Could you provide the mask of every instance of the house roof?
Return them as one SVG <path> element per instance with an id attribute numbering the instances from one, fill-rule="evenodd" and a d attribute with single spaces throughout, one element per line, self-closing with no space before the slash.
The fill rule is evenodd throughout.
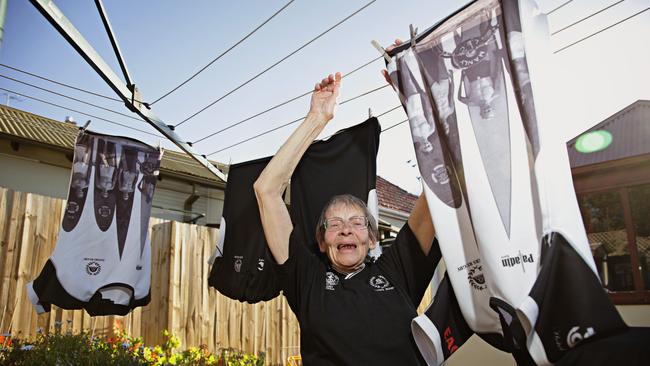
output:
<path id="1" fill-rule="evenodd" d="M 17 109 L 5 106 L 0 106 L 0 135 L 4 135 L 10 138 L 16 138 L 66 150 L 72 151 L 79 127 L 73 123 L 58 121 Z M 220 182 L 201 165 L 184 153 L 166 150 L 161 161 L 161 173 L 168 173 L 186 176 L 190 179 L 199 179 L 203 181 L 210 181 L 216 185 Z M 216 162 L 212 162 L 217 168 L 224 170 L 224 165 Z"/>
<path id="2" fill-rule="evenodd" d="M 376 186 L 378 198 L 379 206 L 407 213 L 410 213 L 414 207 L 417 196 L 413 195 L 396 185 L 379 176 L 377 176 Z"/>
<path id="3" fill-rule="evenodd" d="M 650 154 L 650 100 L 638 100 L 630 105 L 572 139 L 567 144 L 570 163 L 572 168 L 601 163 L 613 160 L 617 160 L 641 155 Z M 576 150 L 576 142 L 580 136 L 592 131 L 603 130 L 609 132 L 612 136 L 612 142 L 608 147 L 602 150 L 590 153 L 582 153 Z"/>

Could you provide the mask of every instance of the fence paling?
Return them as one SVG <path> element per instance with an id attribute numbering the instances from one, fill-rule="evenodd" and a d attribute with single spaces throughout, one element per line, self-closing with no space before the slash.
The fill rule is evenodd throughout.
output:
<path id="1" fill-rule="evenodd" d="M 219 348 L 235 348 L 252 353 L 266 352 L 267 364 L 283 364 L 282 349 L 297 349 L 298 344 L 285 344 L 297 340 L 298 326 L 283 297 L 252 305 L 227 298 L 206 285 L 210 267 L 206 262 L 218 238 L 218 230 L 201 226 L 151 219 L 150 227 L 152 275 L 151 288 L 151 304 L 136 309 L 126 316 L 109 316 L 91 317 L 82 310 L 65 310 L 52 305 L 51 312 L 37 315 L 26 295 L 25 285 L 37 277 L 54 249 L 65 204 L 64 200 L 0 188 L 0 291 L 0 333 L 10 332 L 15 336 L 34 337 L 39 329 L 44 332 L 87 332 L 97 336 L 113 336 L 115 329 L 125 331 L 134 336 L 142 336 L 146 345 L 160 344 L 163 340 L 162 329 L 169 329 L 180 338 L 182 347 L 206 345 L 209 350 L 215 351 Z"/>

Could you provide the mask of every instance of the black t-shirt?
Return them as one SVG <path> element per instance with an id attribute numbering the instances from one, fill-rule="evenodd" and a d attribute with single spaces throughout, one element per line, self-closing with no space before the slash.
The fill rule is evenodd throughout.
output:
<path id="1" fill-rule="evenodd" d="M 423 254 L 417 240 L 406 223 L 393 243 L 375 263 L 367 263 L 363 270 L 350 278 L 338 273 L 316 256 L 312 254 L 300 240 L 299 229 L 293 229 L 289 244 L 289 259 L 279 267 L 283 292 L 299 321 L 301 328 L 301 354 L 304 365 L 425 365 L 411 334 L 410 322 L 417 315 L 416 310 L 435 270 L 433 255 L 428 257 Z"/>

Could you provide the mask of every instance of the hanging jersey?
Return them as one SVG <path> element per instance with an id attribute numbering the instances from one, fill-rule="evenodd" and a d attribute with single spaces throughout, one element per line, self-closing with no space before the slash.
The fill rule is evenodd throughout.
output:
<path id="1" fill-rule="evenodd" d="M 208 280 L 209 285 L 214 287 L 221 293 L 231 298 L 252 303 L 269 300 L 277 296 L 280 290 L 273 268 L 276 264 L 268 247 L 262 226 L 257 202 L 253 188 L 254 183 L 268 163 L 271 158 L 263 158 L 256 160 L 232 165 L 229 170 L 218 242 L 213 255 L 210 261 L 212 266 Z"/>
<path id="2" fill-rule="evenodd" d="M 496 333 L 502 336 L 501 346 L 513 353 L 518 362 L 545 364 L 557 361 L 570 348 L 555 341 L 576 325 L 593 329 L 589 336 L 601 337 L 626 327 L 605 295 L 599 282 L 575 198 L 565 146 L 558 133 L 559 128 L 549 93 L 549 58 L 546 19 L 531 0 L 506 1 L 480 0 L 472 3 L 418 37 L 416 44 L 398 47 L 388 68 L 408 116 L 424 189 L 453 287 L 462 313 L 470 328 L 477 333 Z M 576 272 L 587 270 L 576 288 L 581 293 L 552 301 L 546 296 L 572 288 L 571 281 L 546 281 L 542 278 L 558 276 L 562 267 L 542 265 L 542 261 L 571 261 Z M 576 295 L 596 301 L 597 314 L 582 310 Z M 554 332 L 542 327 L 541 314 L 566 314 L 553 320 Z M 544 257 L 543 244 L 567 248 L 548 251 L 549 257 L 571 252 L 553 260 Z M 478 287 L 472 279 L 477 270 L 482 272 L 485 284 Z"/>
<path id="3" fill-rule="evenodd" d="M 152 201 L 162 152 L 134 139 L 104 135 L 81 131 L 76 140 L 68 198 L 60 232 L 55 249 L 39 276 L 27 286 L 28 295 L 38 313 L 49 311 L 51 304 L 67 309 L 85 309 L 91 315 L 124 315 L 137 306 L 145 306 L 150 300 L 150 245 L 147 233 Z"/>
<path id="4" fill-rule="evenodd" d="M 234 165 L 229 172 L 218 242 L 210 260 L 212 266 L 208 283 L 227 297 L 252 303 L 268 300 L 278 295 L 280 291 L 275 270 L 276 264 L 268 247 L 261 224 L 257 202 L 253 189 L 253 184 L 271 158 L 264 158 Z M 369 207 L 374 205 L 376 213 L 376 195 L 373 196 L 376 177 L 376 154 L 378 146 L 379 125 L 377 120 L 373 118 L 359 125 L 340 131 L 329 139 L 312 144 L 305 153 L 291 179 L 291 199 L 290 214 L 294 226 L 306 227 L 309 233 L 302 238 L 311 251 L 318 252 L 315 242 L 315 226 L 323 206 L 332 195 L 348 193 L 363 199 L 370 197 Z M 340 179 L 342 173 L 346 171 L 346 179 Z M 347 175 L 348 171 L 354 171 L 353 175 Z"/>
<path id="5" fill-rule="evenodd" d="M 340 131 L 326 140 L 314 142 L 305 152 L 292 176 L 290 193 L 291 197 L 290 213 L 295 226 L 300 224 L 303 237 L 301 241 L 307 245 L 313 253 L 320 253 L 315 240 L 316 226 L 323 207 L 333 196 L 343 194 L 350 194 L 366 202 L 375 219 L 378 220 L 378 202 L 376 192 L 376 158 L 379 145 L 380 126 L 378 120 L 373 117 L 360 124 Z M 378 246 L 369 254 L 374 257 L 378 257 L 382 249 Z"/>

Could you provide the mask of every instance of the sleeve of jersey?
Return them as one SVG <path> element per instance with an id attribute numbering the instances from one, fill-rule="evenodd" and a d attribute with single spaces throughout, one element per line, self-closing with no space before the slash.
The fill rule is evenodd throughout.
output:
<path id="1" fill-rule="evenodd" d="M 281 288 L 289 304 L 296 314 L 299 306 L 302 302 L 302 295 L 313 281 L 315 270 L 320 263 L 317 257 L 310 252 L 307 246 L 302 243 L 302 236 L 299 228 L 295 227 L 290 236 L 289 243 L 289 257 L 285 263 L 276 267 Z"/>
<path id="2" fill-rule="evenodd" d="M 407 222 L 399 232 L 393 245 L 386 250 L 379 259 L 380 264 L 386 267 L 390 272 L 398 275 L 404 282 L 405 288 L 408 292 L 410 298 L 415 305 L 419 304 L 424 293 L 430 282 L 436 267 L 441 257 L 439 246 L 436 238 L 427 256 L 423 253 L 417 239 L 408 224 Z"/>

